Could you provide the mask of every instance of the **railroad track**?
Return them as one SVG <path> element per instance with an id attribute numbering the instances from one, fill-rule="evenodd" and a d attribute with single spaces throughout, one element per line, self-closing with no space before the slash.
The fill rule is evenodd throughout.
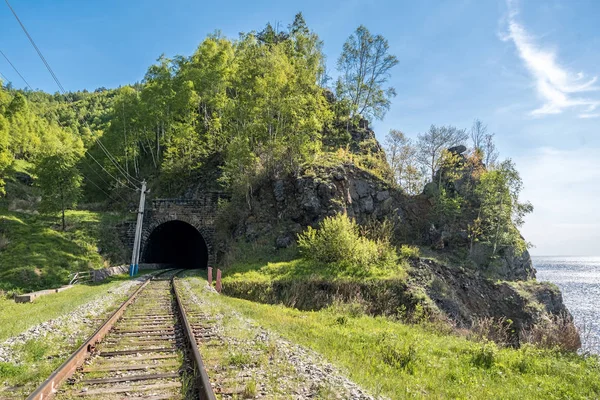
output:
<path id="1" fill-rule="evenodd" d="M 190 399 L 211 400 L 215 398 L 198 349 L 198 338 L 203 336 L 195 321 L 199 318 L 198 314 L 187 315 L 184 307 L 173 281 L 179 271 L 168 271 L 145 282 L 91 337 L 28 398 L 34 400 L 87 398 L 92 399 L 106 399 L 141 398 L 157 400 L 162 399 Z"/>

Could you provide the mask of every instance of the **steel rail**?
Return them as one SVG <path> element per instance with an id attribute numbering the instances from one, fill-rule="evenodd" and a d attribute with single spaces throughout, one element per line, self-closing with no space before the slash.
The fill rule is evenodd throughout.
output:
<path id="1" fill-rule="evenodd" d="M 52 398 L 58 386 L 73 375 L 74 372 L 83 364 L 86 359 L 94 350 L 96 344 L 102 340 L 125 311 L 125 310 L 137 297 L 154 277 L 150 277 L 105 321 L 101 327 L 97 329 L 93 335 L 83 344 L 37 388 L 31 395 L 27 397 L 27 400 L 44 400 Z"/>
<path id="2" fill-rule="evenodd" d="M 156 277 L 170 271 L 166 270 L 148 278 L 104 323 L 96 330 L 88 340 L 84 343 L 60 366 L 31 394 L 27 398 L 27 400 L 44 400 L 51 399 L 60 385 L 66 380 L 72 376 L 74 372 L 78 369 L 95 349 L 95 345 L 103 339 L 123 314 L 128 306 L 132 303 L 148 284 L 152 280 Z"/>
<path id="3" fill-rule="evenodd" d="M 213 390 L 200 353 L 191 324 L 189 323 L 184 306 L 175 283 L 175 278 L 178 273 L 172 277 L 173 288 L 178 308 L 184 328 L 185 334 L 188 339 L 194 363 L 197 389 L 200 400 L 217 400 Z"/>

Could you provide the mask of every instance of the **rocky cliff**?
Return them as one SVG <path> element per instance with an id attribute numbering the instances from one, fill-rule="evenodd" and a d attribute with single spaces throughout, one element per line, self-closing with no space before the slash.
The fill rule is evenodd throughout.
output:
<path id="1" fill-rule="evenodd" d="M 278 179 L 266 180 L 253 189 L 252 195 L 242 213 L 236 216 L 232 231 L 235 238 L 247 241 L 267 240 L 273 245 L 280 248 L 293 245 L 298 234 L 308 226 L 316 226 L 323 218 L 345 212 L 363 225 L 386 220 L 392 223 L 394 229 L 393 242 L 397 244 L 412 243 L 431 250 L 423 259 L 414 262 L 410 271 L 409 286 L 425 292 L 430 301 L 427 306 L 460 326 L 469 327 L 477 320 L 488 317 L 511 320 L 514 333 L 526 330 L 543 321 L 569 315 L 558 289 L 552 285 L 537 283 L 530 256 L 527 252 L 517 255 L 515 249 L 508 248 L 501 251 L 497 260 L 492 264 L 483 261 L 487 250 L 484 246 L 477 247 L 470 257 L 464 256 L 467 243 L 466 233 L 462 226 L 434 226 L 431 221 L 434 204 L 430 186 L 421 196 L 407 196 L 391 184 L 351 162 L 325 166 L 311 166 L 297 175 L 291 175 Z M 361 127 L 362 132 L 353 133 L 354 140 L 371 140 L 375 137 L 366 125 Z M 387 315 L 392 311 L 383 304 L 376 309 Z M 286 302 L 286 298 L 272 298 L 274 302 Z M 377 146 L 373 151 L 382 151 Z M 359 149 L 365 146 L 354 146 Z"/>

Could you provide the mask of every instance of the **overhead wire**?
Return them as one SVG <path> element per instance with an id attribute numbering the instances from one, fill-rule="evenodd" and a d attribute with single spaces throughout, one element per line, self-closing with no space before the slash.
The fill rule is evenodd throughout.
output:
<path id="1" fill-rule="evenodd" d="M 101 180 L 109 187 L 110 187 L 110 184 L 94 169 L 86 162 L 85 163 L 85 164 L 89 170 L 90 170 Z M 127 202 L 127 200 L 117 192 L 115 192 L 119 198 L 125 202 Z"/>
<path id="2" fill-rule="evenodd" d="M 15 11 L 7 0 L 4 0 L 23 30 L 36 51 L 57 84 L 62 92 L 65 93 L 64 87 L 62 85 L 59 81 L 54 72 L 37 46 L 35 42 L 18 16 Z"/>
<path id="3" fill-rule="evenodd" d="M 18 16 L 15 10 L 13 9 L 8 0 L 5 0 L 5 2 L 18 22 L 27 37 L 59 88 L 62 94 L 66 96 L 66 91 L 56 75 L 31 36 L 23 23 Z M 135 191 L 141 190 L 132 180 L 140 183 L 143 182 L 133 177 L 121 167 L 116 159 L 100 141 L 100 140 L 94 137 L 94 140 L 102 150 L 110 161 L 115 167 L 125 178 L 129 184 L 133 186 Z M 100 165 L 104 171 L 108 173 L 108 172 L 94 157 L 94 161 Z M 87 121 L 83 120 L 86 127 L 91 130 Z M 67 101 L 72 104 L 74 103 L 71 99 L 67 98 Z M 119 182 L 112 174 L 108 174 L 114 179 Z M 86 154 L 92 155 L 86 150 Z M 131 189 L 132 187 L 125 185 Z"/>
<path id="4" fill-rule="evenodd" d="M 85 180 L 89 182 L 106 195 L 109 199 L 113 200 L 112 196 L 111 196 L 94 182 L 90 179 L 84 175 L 82 173 L 82 175 Z"/>
<path id="5" fill-rule="evenodd" d="M 133 187 L 127 185 L 122 182 L 107 170 L 105 168 L 92 154 L 86 151 L 87 156 L 88 155 L 100 166 L 102 170 L 110 176 L 116 181 L 121 184 L 135 191 L 139 190 L 136 187 L 132 188 Z"/>
<path id="6" fill-rule="evenodd" d="M 19 71 L 13 64 L 10 60 L 2 50 L 0 50 L 0 54 L 2 54 L 2 55 L 13 69 L 20 77 L 30 90 L 34 91 L 30 84 L 27 81 Z"/>
<path id="7" fill-rule="evenodd" d="M 111 160 L 117 169 L 125 178 L 129 180 L 129 178 L 134 180 L 141 184 L 143 182 L 131 176 L 128 172 L 124 170 L 108 150 L 102 142 L 98 139 L 97 138 L 97 142 L 100 147 L 104 150 L 107 155 Z"/>

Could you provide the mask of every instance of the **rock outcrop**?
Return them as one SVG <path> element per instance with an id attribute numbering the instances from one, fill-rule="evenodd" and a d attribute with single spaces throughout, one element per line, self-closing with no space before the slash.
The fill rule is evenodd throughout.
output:
<path id="1" fill-rule="evenodd" d="M 436 227 L 430 222 L 434 204 L 430 195 L 407 196 L 391 185 L 353 164 L 348 164 L 314 167 L 298 175 L 267 181 L 254 189 L 249 213 L 236 224 L 235 235 L 238 239 L 253 241 L 267 238 L 275 248 L 284 248 L 293 244 L 298 234 L 308 226 L 315 226 L 326 217 L 342 212 L 354 218 L 360 224 L 386 220 L 392 221 L 395 228 L 395 243 L 416 243 L 437 249 L 442 259 L 461 246 L 465 248 L 467 244 L 466 232 L 454 227 Z M 446 265 L 426 259 L 414 263 L 409 279 L 413 288 L 424 291 L 432 302 L 430 305 L 459 326 L 468 327 L 477 319 L 489 317 L 511 319 L 516 336 L 512 339 L 519 341 L 518 333 L 554 316 L 569 315 L 558 289 L 552 285 L 540 284 L 531 280 L 536 275 L 528 252 L 518 255 L 510 248 L 503 250 L 493 265 L 485 262 L 488 249 L 480 245 L 474 249 L 471 261 L 465 261 L 463 265 Z M 275 296 L 275 287 L 264 290 L 277 298 L 269 300 L 286 303 L 289 299 Z M 314 303 L 313 299 L 295 298 L 295 306 Z M 287 285 L 296 285 L 292 282 L 284 282 L 281 293 L 289 293 Z M 393 313 L 383 305 L 376 309 L 385 314 Z M 404 303 L 413 304 L 410 296 L 405 296 Z M 456 154 L 465 150 L 458 148 Z"/>

